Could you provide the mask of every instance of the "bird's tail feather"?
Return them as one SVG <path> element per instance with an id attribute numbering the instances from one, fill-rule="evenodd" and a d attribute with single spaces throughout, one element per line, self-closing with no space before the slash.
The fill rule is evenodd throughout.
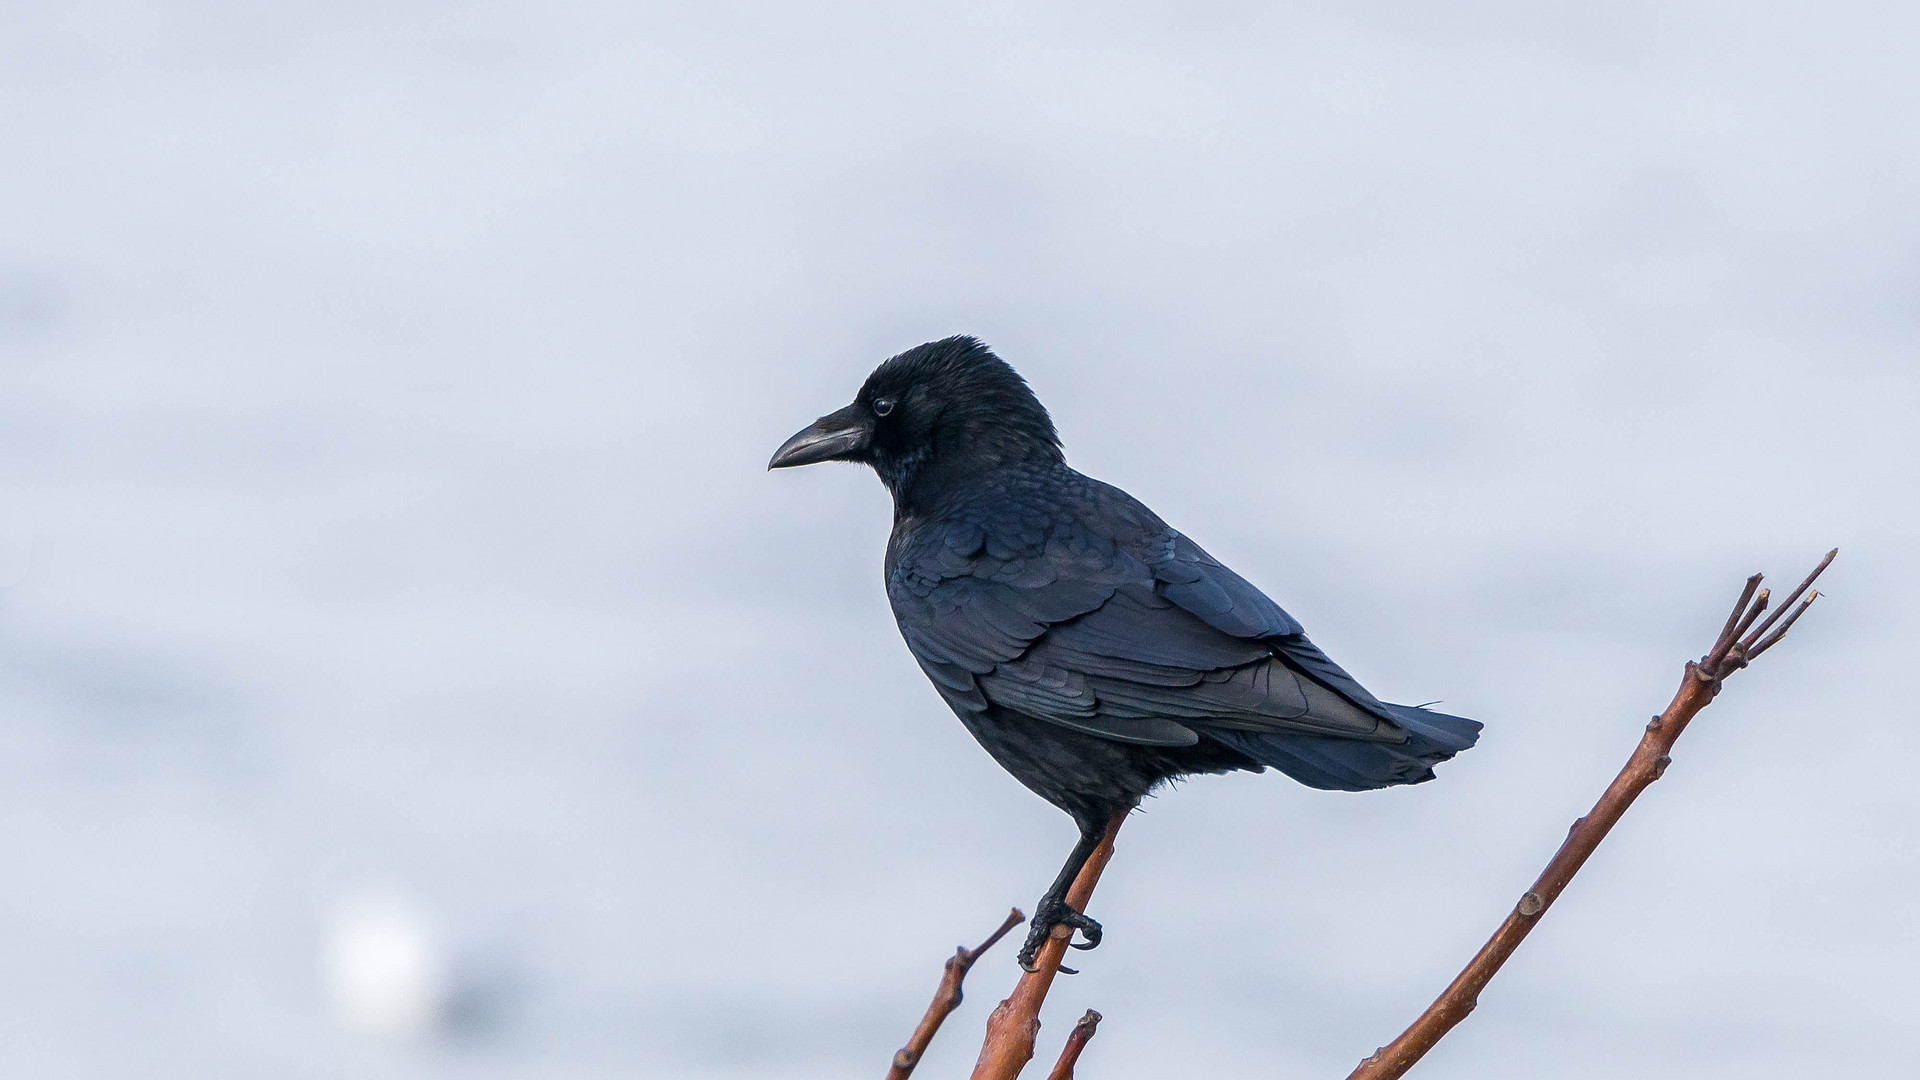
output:
<path id="1" fill-rule="evenodd" d="M 1407 741 L 1397 744 L 1366 742 L 1319 735 L 1250 732 L 1241 730 L 1202 729 L 1205 736 L 1314 788 L 1355 791 L 1422 782 L 1433 778 L 1433 766 L 1474 745 L 1482 727 L 1480 722 L 1411 706 L 1388 704 L 1384 705 L 1410 734 Z"/>

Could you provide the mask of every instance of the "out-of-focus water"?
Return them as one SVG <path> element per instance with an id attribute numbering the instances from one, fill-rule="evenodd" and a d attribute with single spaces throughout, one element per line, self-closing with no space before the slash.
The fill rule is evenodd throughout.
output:
<path id="1" fill-rule="evenodd" d="M 1754 568 L 1791 580 L 1838 543 L 1828 599 L 1698 722 L 1652 789 L 1422 1076 L 1788 1077 L 1899 1070 L 1916 1030 L 1920 801 L 1911 777 L 1920 321 L 1920 20 L 1901 5 L 986 5 L 939 13 L 853 6 L 13 4 L 0 19 L 0 605 L 0 1073 L 24 1077 L 821 1077 L 877 1073 L 918 1017 L 945 954 L 1039 894 L 1072 839 L 1068 821 L 1005 778 L 948 715 L 896 639 L 879 581 L 886 497 L 855 468 L 762 472 L 783 437 L 848 398 L 873 362 L 928 338 L 976 332 L 1024 372 L 1057 417 L 1072 464 L 1127 488 L 1278 599 L 1376 693 L 1484 718 L 1484 741 L 1424 787 L 1358 796 L 1311 792 L 1273 775 L 1183 785 L 1133 820 L 1095 906 L 1108 942 L 1055 991 L 1042 1056 L 1088 1005 L 1108 1017 L 1082 1064 L 1086 1077 L 1343 1075 L 1444 986 L 1605 783 Z M 1014 970 L 1008 950 L 986 960 L 924 1075 L 957 1074 Z"/>

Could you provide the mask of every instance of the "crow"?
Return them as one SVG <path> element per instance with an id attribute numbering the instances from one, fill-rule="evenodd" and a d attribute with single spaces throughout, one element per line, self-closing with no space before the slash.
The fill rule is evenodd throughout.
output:
<path id="1" fill-rule="evenodd" d="M 1036 910 L 1018 960 L 1027 971 L 1054 925 L 1069 925 L 1093 948 L 1103 936 L 1099 924 L 1065 904 L 1066 891 L 1098 843 L 1108 820 L 1172 778 L 1271 767 L 1314 789 L 1356 791 L 1429 781 L 1434 765 L 1475 744 L 1481 723 L 1377 699 L 1309 640 L 1300 624 L 1273 601 L 1122 490 L 1068 468 L 1053 421 L 1019 374 L 973 336 L 954 336 L 910 349 L 878 365 L 852 402 L 795 434 L 771 457 L 770 470 L 826 461 L 860 462 L 874 469 L 893 497 L 893 526 L 885 558 L 886 593 L 906 644 L 940 695 L 986 751 L 1022 784 L 1072 817 L 1081 836 Z"/>

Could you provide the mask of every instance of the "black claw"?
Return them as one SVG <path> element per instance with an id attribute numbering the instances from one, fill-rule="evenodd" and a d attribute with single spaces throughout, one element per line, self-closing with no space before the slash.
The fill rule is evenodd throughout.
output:
<path id="1" fill-rule="evenodd" d="M 1026 973 L 1037 973 L 1040 969 L 1026 961 L 1019 961 L 1019 965 Z M 1070 975 L 1076 975 L 1080 973 L 1077 969 L 1070 968 L 1062 964 L 1057 967 L 1057 972 L 1061 974 Z"/>
<path id="2" fill-rule="evenodd" d="M 1017 956 L 1018 963 L 1025 972 L 1032 973 L 1038 971 L 1035 961 L 1039 950 L 1049 936 L 1053 923 L 1037 916 L 1030 924 L 1030 930 Z"/>
<path id="3" fill-rule="evenodd" d="M 1068 926 L 1083 935 L 1084 942 L 1068 941 L 1074 949 L 1085 950 L 1097 947 L 1102 939 L 1102 929 L 1099 923 L 1087 916 L 1070 908 L 1060 901 L 1047 898 L 1042 901 L 1029 925 L 1030 929 L 1017 958 L 1022 969 L 1030 973 L 1038 970 L 1035 961 L 1041 947 L 1051 935 L 1053 928 L 1060 925 Z"/>
<path id="4" fill-rule="evenodd" d="M 1081 950 L 1090 950 L 1098 946 L 1102 939 L 1102 929 L 1099 923 L 1084 915 L 1072 912 L 1073 918 L 1064 921 L 1070 922 L 1085 938 L 1084 942 L 1070 942 L 1071 947 Z"/>
<path id="5" fill-rule="evenodd" d="M 1084 943 L 1070 941 L 1069 944 L 1074 948 L 1084 950 L 1095 948 L 1100 944 L 1102 937 L 1102 929 L 1099 923 L 1083 914 L 1068 909 L 1057 922 L 1068 925 L 1079 931 L 1085 938 Z"/>

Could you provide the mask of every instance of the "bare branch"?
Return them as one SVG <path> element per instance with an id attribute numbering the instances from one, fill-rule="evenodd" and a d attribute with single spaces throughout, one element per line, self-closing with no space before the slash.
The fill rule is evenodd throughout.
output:
<path id="1" fill-rule="evenodd" d="M 944 1020 L 963 1001 L 963 983 L 966 975 L 977 959 L 1014 928 L 1024 922 L 1024 914 L 1015 907 L 1009 914 L 1000 927 L 979 946 L 971 950 L 961 947 L 945 962 L 941 981 L 933 999 L 906 1045 L 895 1054 L 886 1080 L 906 1080 L 921 1059 Z"/>
<path id="2" fill-rule="evenodd" d="M 1347 1080 L 1396 1080 L 1476 1007 L 1478 996 L 1641 792 L 1662 776 L 1670 762 L 1670 751 L 1693 717 L 1711 702 L 1723 681 L 1781 638 L 1818 593 L 1808 597 L 1769 638 L 1759 638 L 1773 622 L 1764 624 L 1743 642 L 1735 644 L 1767 606 L 1767 590 L 1755 591 L 1761 578 L 1752 577 L 1715 645 L 1699 663 L 1688 662 L 1682 684 L 1666 711 L 1652 719 L 1633 754 L 1588 815 L 1575 821 L 1558 852 L 1488 941 L 1434 1003 L 1399 1037 L 1362 1062 Z M 1782 612 L 1807 589 L 1838 553 L 1835 548 L 1781 606 Z"/>
<path id="3" fill-rule="evenodd" d="M 1011 995 L 1000 1003 L 988 1020 L 986 1037 L 971 1080 L 1013 1080 L 1031 1059 L 1040 1024 L 1038 1014 L 1063 959 L 1073 930 L 1058 924 L 1041 947 L 1035 960 L 1035 971 L 1023 974 Z M 1111 816 L 1101 841 L 1090 855 L 1067 893 L 1066 904 L 1075 911 L 1083 913 L 1105 866 L 1112 856 L 1115 837 L 1129 811 L 1121 810 Z"/>
<path id="4" fill-rule="evenodd" d="M 1046 1080 L 1073 1080 L 1074 1070 L 1081 1053 L 1096 1031 L 1103 1016 L 1090 1008 L 1076 1024 L 1063 1047 L 1060 1057 Z"/>
<path id="5" fill-rule="evenodd" d="M 1735 631 L 1736 639 L 1744 634 L 1759 616 L 1768 609 L 1770 598 L 1770 589 L 1762 588 L 1754 598 L 1752 605 L 1745 613 Z M 1734 667 L 1744 666 L 1744 652 L 1736 645 L 1726 653 L 1726 657 L 1735 660 Z M 1723 664 L 1714 664 L 1708 670 L 1723 673 Z M 1712 658 L 1703 658 L 1703 666 L 1707 666 L 1704 662 Z"/>
<path id="6" fill-rule="evenodd" d="M 1728 617 L 1722 631 L 1704 660 L 1704 666 L 1714 670 L 1738 638 L 1737 627 L 1763 577 L 1761 573 L 1755 573 L 1747 579 L 1744 590 Z"/>
<path id="7" fill-rule="evenodd" d="M 1837 556 L 1837 548 L 1829 552 L 1821 562 L 1786 599 L 1770 617 L 1753 631 L 1742 643 L 1742 648 L 1749 660 L 1755 655 L 1755 642 L 1761 639 L 1780 617 L 1785 614 Z"/>
<path id="8" fill-rule="evenodd" d="M 1783 638 L 1788 630 L 1821 594 L 1816 590 L 1810 594 L 1776 631 L 1762 640 L 1755 646 L 1746 650 L 1749 661 L 1757 657 Z"/>

